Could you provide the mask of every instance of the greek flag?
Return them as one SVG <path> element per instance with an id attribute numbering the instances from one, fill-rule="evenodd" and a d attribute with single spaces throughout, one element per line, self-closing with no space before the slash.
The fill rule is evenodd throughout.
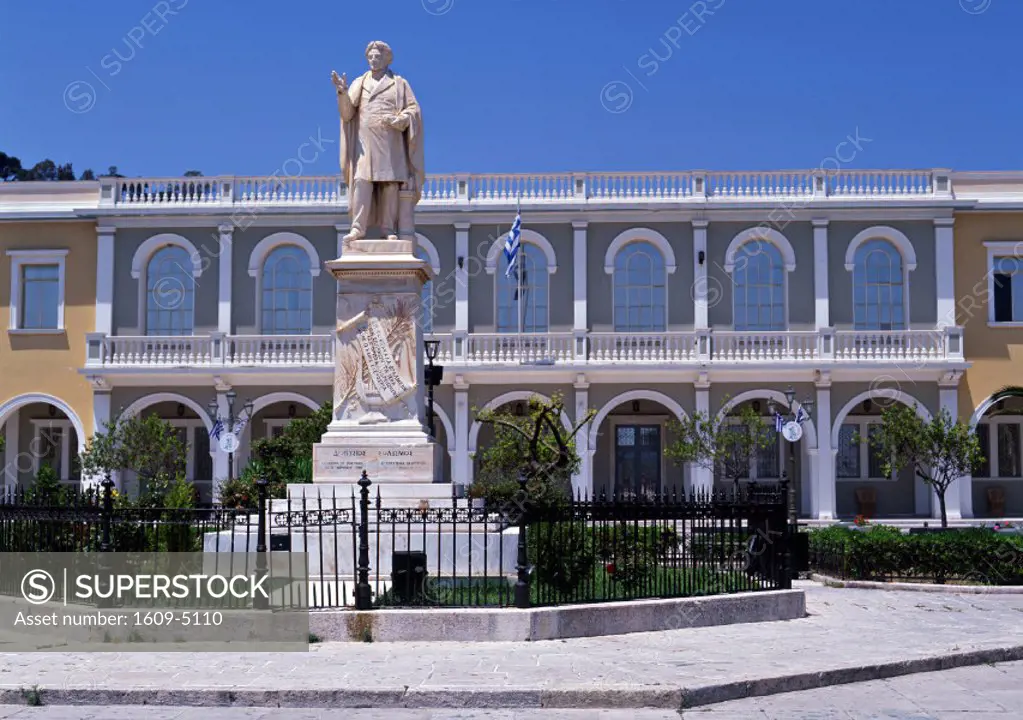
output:
<path id="1" fill-rule="evenodd" d="M 809 418 L 807 414 L 802 407 L 799 407 L 796 414 L 795 418 L 795 422 L 801 424 Z"/>
<path id="2" fill-rule="evenodd" d="M 233 428 L 232 432 L 236 435 L 240 435 L 244 429 L 250 417 L 246 414 L 244 414 L 238 418 Z"/>
<path id="3" fill-rule="evenodd" d="M 210 437 L 218 441 L 224 429 L 224 423 L 218 419 L 211 428 L 209 432 Z"/>
<path id="4" fill-rule="evenodd" d="M 776 412 L 775 417 L 775 431 L 779 433 L 782 432 L 784 422 L 783 418 L 781 414 Z"/>
<path id="5" fill-rule="evenodd" d="M 504 253 L 508 262 L 508 266 L 506 272 L 506 276 L 511 276 L 512 270 L 515 266 L 520 244 L 521 228 L 521 214 L 517 208 L 517 213 L 511 229 L 506 238 Z"/>

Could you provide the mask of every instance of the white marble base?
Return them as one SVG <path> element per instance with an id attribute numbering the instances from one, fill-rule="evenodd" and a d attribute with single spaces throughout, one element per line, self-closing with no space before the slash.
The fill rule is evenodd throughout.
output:
<path id="1" fill-rule="evenodd" d="M 371 507 L 379 494 L 383 508 L 420 508 L 424 502 L 431 508 L 452 508 L 453 486 L 449 483 L 374 483 L 370 488 Z M 291 511 L 301 510 L 304 498 L 306 508 L 318 507 L 321 502 L 324 507 L 331 507 L 330 502 L 335 499 L 340 503 L 348 503 L 353 495 L 358 501 L 361 489 L 356 483 L 315 483 L 313 484 L 289 484 L 287 488 L 288 498 L 291 503 Z M 273 500 L 271 509 L 274 513 L 288 511 L 287 500 Z M 461 499 L 457 502 L 459 507 L 467 507 L 468 500 Z M 339 507 L 348 508 L 347 504 L 340 504 Z"/>
<path id="2" fill-rule="evenodd" d="M 397 438 L 331 437 L 329 432 L 313 449 L 314 484 L 356 483 L 365 469 L 373 484 L 403 483 L 432 484 L 439 475 L 442 460 L 441 446 L 426 439 L 418 442 Z"/>

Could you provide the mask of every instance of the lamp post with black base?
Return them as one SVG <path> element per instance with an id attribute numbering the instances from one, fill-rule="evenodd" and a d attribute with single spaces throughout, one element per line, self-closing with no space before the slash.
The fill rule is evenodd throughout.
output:
<path id="1" fill-rule="evenodd" d="M 434 363 L 439 350 L 440 340 L 425 340 L 424 345 L 427 358 L 427 365 L 424 371 L 424 380 L 427 390 L 427 404 L 428 428 L 431 439 L 436 440 L 434 402 L 434 388 L 442 382 L 444 367 Z"/>
<path id="2" fill-rule="evenodd" d="M 233 480 L 234 466 L 233 457 L 238 447 L 240 439 L 235 433 L 236 419 L 234 408 L 237 394 L 233 389 L 225 393 L 227 404 L 227 417 L 220 416 L 218 400 L 214 399 L 208 405 L 210 417 L 215 427 L 219 424 L 221 426 L 215 438 L 219 444 L 220 449 L 228 454 L 228 480 Z M 243 411 L 249 419 L 252 415 L 254 403 L 250 400 L 245 403 Z"/>
<path id="3" fill-rule="evenodd" d="M 808 550 L 802 548 L 808 538 L 798 533 L 798 515 L 796 505 L 796 460 L 795 451 L 796 445 L 802 438 L 802 423 L 810 419 L 814 408 L 814 399 L 808 398 L 797 402 L 795 389 L 790 385 L 785 392 L 785 404 L 773 400 L 769 400 L 769 410 L 773 418 L 781 418 L 780 434 L 788 443 L 788 468 L 782 470 L 783 486 L 787 492 L 788 514 L 788 541 L 786 545 L 787 564 L 794 578 L 807 562 Z M 796 556 L 795 563 L 790 556 L 794 551 Z"/>

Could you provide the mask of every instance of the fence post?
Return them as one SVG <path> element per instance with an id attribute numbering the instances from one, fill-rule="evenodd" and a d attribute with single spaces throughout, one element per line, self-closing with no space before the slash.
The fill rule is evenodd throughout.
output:
<path id="1" fill-rule="evenodd" d="M 256 576 L 260 578 L 265 577 L 267 573 L 267 526 L 266 522 L 267 514 L 267 499 L 268 479 L 261 474 L 256 483 L 258 498 L 258 516 L 257 529 L 258 535 L 256 547 Z M 269 597 L 253 597 L 253 608 L 263 610 L 269 609 Z"/>
<path id="2" fill-rule="evenodd" d="M 100 552 L 111 552 L 113 549 L 111 543 L 111 530 L 113 506 L 113 499 L 112 492 L 114 487 L 114 483 L 109 472 L 107 472 L 101 484 L 102 492 L 101 517 L 101 530 L 102 534 L 99 548 Z"/>
<path id="3" fill-rule="evenodd" d="M 372 597 L 369 579 L 369 489 L 371 482 L 366 471 L 364 469 L 358 483 L 360 487 L 359 528 L 358 578 L 355 592 L 355 605 L 357 610 L 372 610 Z"/>
<path id="4" fill-rule="evenodd" d="M 529 576 L 528 567 L 527 540 L 526 536 L 527 530 L 527 479 L 525 475 L 520 475 L 519 482 L 519 490 L 517 496 L 517 503 L 519 507 L 517 557 L 517 580 L 514 593 L 514 601 L 517 608 L 530 608 Z"/>
<path id="5" fill-rule="evenodd" d="M 781 505 L 777 515 L 783 519 L 783 532 L 782 536 L 783 552 L 782 575 L 780 589 L 792 589 L 792 547 L 794 540 L 792 534 L 796 531 L 796 527 L 790 520 L 788 509 L 789 479 L 784 476 L 780 483 L 782 494 L 780 499 Z"/>

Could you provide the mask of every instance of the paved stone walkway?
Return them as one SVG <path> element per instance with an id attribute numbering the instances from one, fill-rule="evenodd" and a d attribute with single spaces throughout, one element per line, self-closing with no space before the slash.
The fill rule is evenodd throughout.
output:
<path id="1" fill-rule="evenodd" d="M 305 653 L 230 654 L 222 653 L 0 653 L 0 702 L 21 703 L 21 689 L 39 685 L 46 703 L 87 702 L 94 704 L 138 703 L 320 707 L 366 706 L 375 707 L 473 707 L 678 708 L 684 701 L 687 707 L 741 697 L 879 677 L 874 670 L 862 673 L 859 668 L 988 650 L 987 659 L 1023 659 L 1023 595 L 984 596 L 835 589 L 807 585 L 808 617 L 801 620 L 535 643 L 324 643 Z M 897 667 L 887 669 L 884 676 L 900 674 Z M 995 653 L 998 648 L 1014 648 L 1014 653 Z"/>
<path id="2" fill-rule="evenodd" d="M 853 684 L 730 702 L 683 711 L 684 720 L 849 720 L 883 719 L 900 720 L 1014 720 L 1023 717 L 1023 662 L 952 669 L 940 672 L 918 674 L 887 680 Z"/>

